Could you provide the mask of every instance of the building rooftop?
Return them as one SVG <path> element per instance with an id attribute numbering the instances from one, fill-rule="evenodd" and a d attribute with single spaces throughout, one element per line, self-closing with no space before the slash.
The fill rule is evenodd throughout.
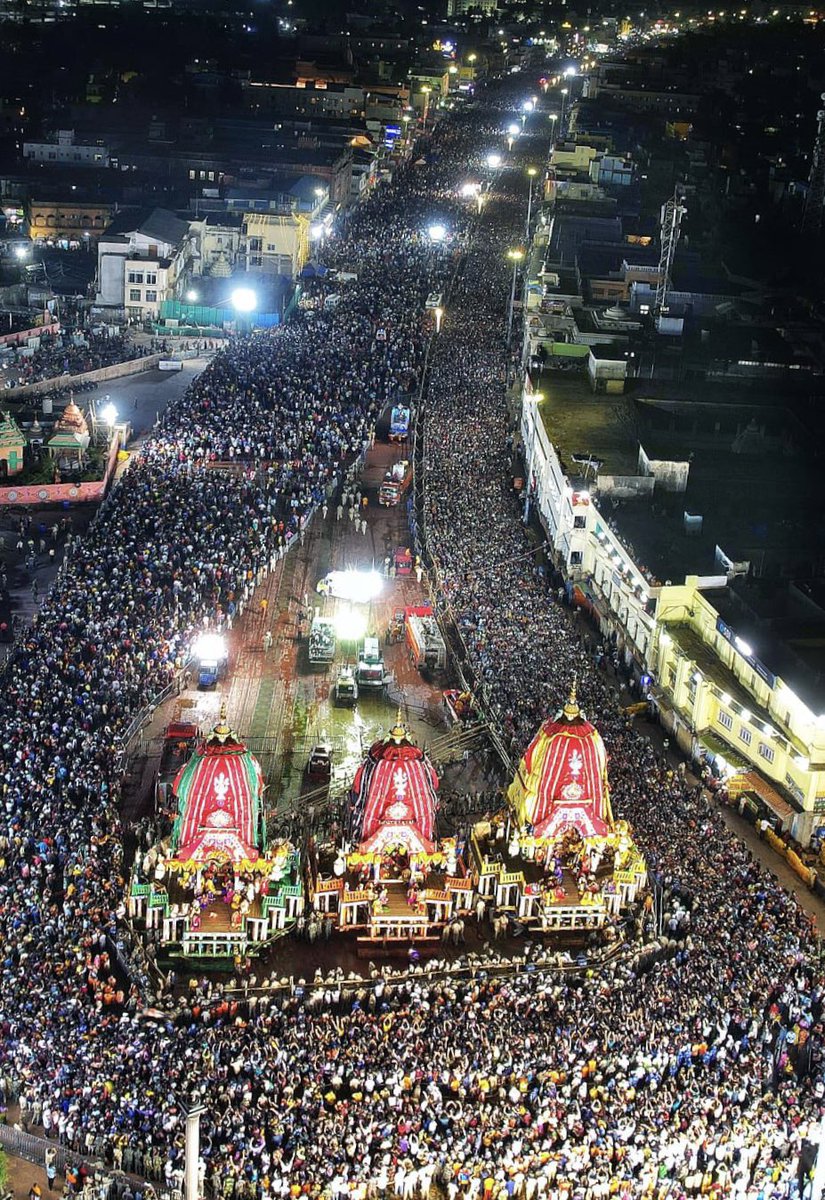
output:
<path id="1" fill-rule="evenodd" d="M 594 490 L 594 478 L 582 479 L 570 455 L 591 455 L 602 460 L 601 475 L 639 475 L 638 448 L 641 443 L 650 459 L 690 464 L 686 492 L 655 490 L 652 497 L 624 498 L 603 497 L 601 506 L 635 561 L 662 581 L 681 582 L 687 574 L 709 575 L 722 573 L 717 547 L 733 562 L 748 561 L 755 574 L 805 578 L 825 556 L 825 527 L 810 514 L 825 512 L 825 478 L 810 453 L 810 434 L 791 412 L 777 404 L 776 396 L 710 385 L 646 385 L 645 397 L 593 395 L 583 375 L 567 376 L 547 371 L 535 385 L 545 398 L 540 407 L 550 440 L 557 446 L 571 479 Z M 685 514 L 702 517 L 701 531 L 687 532 Z M 679 390 L 681 401 L 658 399 L 662 392 Z M 736 444 L 747 452 L 733 452 Z"/>
<path id="2" fill-rule="evenodd" d="M 136 232 L 150 238 L 156 238 L 158 241 L 175 245 L 182 241 L 188 232 L 188 223 L 182 220 L 169 210 L 155 207 L 150 209 L 144 208 L 125 208 L 115 215 L 107 230 L 107 240 L 114 240 L 114 235 L 126 235 Z"/>

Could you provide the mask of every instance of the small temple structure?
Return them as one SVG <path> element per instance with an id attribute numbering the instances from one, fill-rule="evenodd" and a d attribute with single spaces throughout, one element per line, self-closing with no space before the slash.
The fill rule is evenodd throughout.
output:
<path id="1" fill-rule="evenodd" d="M 425 751 L 416 745 L 399 714 L 387 737 L 373 743 L 357 772 L 347 799 L 345 825 L 347 840 L 339 851 L 329 876 L 319 869 L 311 883 L 314 908 L 321 913 L 337 912 L 340 927 L 367 931 L 358 941 L 367 945 L 436 940 L 441 927 L 458 913 L 469 908 L 473 899 L 472 883 L 454 839 L 437 840 L 438 776 Z"/>
<path id="2" fill-rule="evenodd" d="M 171 827 L 158 845 L 136 859 L 130 892 L 130 915 L 144 919 L 148 928 L 162 929 L 161 943 L 173 952 L 191 956 L 244 956 L 254 952 L 298 917 L 304 907 L 299 857 L 290 842 L 268 842 L 263 805 L 264 782 L 259 762 L 227 723 L 226 707 L 222 705 L 218 722 L 177 772 L 171 786 L 171 799 L 177 810 L 168 814 Z"/>
<path id="3" fill-rule="evenodd" d="M 63 413 L 55 423 L 54 432 L 47 442 L 48 452 L 56 461 L 61 471 L 81 467 L 90 443 L 90 434 L 86 419 L 74 400 L 70 399 Z"/>
<path id="4" fill-rule="evenodd" d="M 507 809 L 495 820 L 477 825 L 471 842 L 478 893 L 493 898 L 498 907 L 510 910 L 537 930 L 576 930 L 598 928 L 625 905 L 634 901 L 646 882 L 646 866 L 624 821 L 614 821 L 609 796 L 607 753 L 600 734 L 579 709 L 574 683 L 563 709 L 542 724 L 522 757 L 507 793 Z"/>
<path id="5" fill-rule="evenodd" d="M 15 418 L 8 413 L 0 414 L 0 476 L 11 477 L 20 473 L 24 466 L 24 450 L 27 440 Z"/>

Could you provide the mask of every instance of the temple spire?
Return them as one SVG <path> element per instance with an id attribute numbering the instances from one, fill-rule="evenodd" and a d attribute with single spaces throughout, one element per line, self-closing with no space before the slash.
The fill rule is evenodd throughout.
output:
<path id="1" fill-rule="evenodd" d="M 577 700 L 577 687 L 575 675 L 572 681 L 568 699 L 562 710 L 563 716 L 569 721 L 576 720 L 581 715 L 579 706 Z"/>
<path id="2" fill-rule="evenodd" d="M 234 738 L 233 732 L 228 723 L 226 699 L 221 702 L 218 721 L 209 736 L 208 741 L 222 743 Z"/>
<path id="3" fill-rule="evenodd" d="M 396 721 L 395 726 L 390 730 L 389 735 L 390 739 L 397 744 L 410 740 L 408 731 L 403 723 L 402 707 L 400 705 L 397 710 Z"/>

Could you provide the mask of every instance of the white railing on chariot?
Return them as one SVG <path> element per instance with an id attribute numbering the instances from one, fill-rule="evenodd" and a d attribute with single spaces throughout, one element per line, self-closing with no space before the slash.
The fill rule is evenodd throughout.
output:
<path id="1" fill-rule="evenodd" d="M 198 932 L 189 932 L 184 938 L 182 946 L 184 954 L 194 956 L 208 956 L 221 957 L 239 955 L 244 955 L 247 950 L 247 940 L 245 936 L 230 932 Z"/>
<path id="2" fill-rule="evenodd" d="M 407 938 L 413 936 L 426 936 L 429 923 L 426 916 L 420 917 L 413 916 L 401 918 L 396 915 L 382 914 L 375 914 L 372 919 L 370 933 L 371 937 L 386 938 Z"/>
<path id="3" fill-rule="evenodd" d="M 606 920 L 606 909 L 602 906 L 578 905 L 576 906 L 558 906 L 550 908 L 541 914 L 541 925 L 544 930 L 577 930 L 599 928 Z"/>

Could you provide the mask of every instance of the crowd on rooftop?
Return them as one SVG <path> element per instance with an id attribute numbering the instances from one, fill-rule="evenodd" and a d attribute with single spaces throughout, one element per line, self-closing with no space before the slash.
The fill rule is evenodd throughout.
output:
<path id="1" fill-rule="evenodd" d="M 60 336 L 43 335 L 40 346 L 32 349 L 17 347 L 13 358 L 3 363 L 6 382 L 11 386 L 19 386 L 54 379 L 65 386 L 68 377 L 82 374 L 144 356 L 147 352 L 144 346 L 136 345 L 129 337 L 119 334 L 111 335 L 87 331 L 75 338 L 65 333 Z"/>
<path id="2" fill-rule="evenodd" d="M 508 484 L 507 458 L 514 453 L 504 394 L 507 238 L 524 217 L 505 174 L 475 228 L 457 189 L 476 170 L 505 111 L 482 106 L 441 127 L 424 166 L 411 166 L 358 212 L 324 253 L 332 266 L 356 261 L 359 275 L 336 311 L 308 310 L 283 331 L 239 339 L 218 357 L 166 416 L 83 538 L 6 668 L 0 700 L 0 771 L 4 820 L 0 837 L 0 1076 L 27 1123 L 82 1153 L 174 1187 L 183 1179 L 184 1108 L 203 1100 L 202 1174 L 224 1199 L 429 1197 L 434 1185 L 452 1200 L 727 1195 L 777 1200 L 794 1194 L 799 1141 L 822 1106 L 822 988 L 810 919 L 732 836 L 701 793 L 688 790 L 623 715 L 539 570 Z M 175 676 L 195 631 L 234 615 L 324 496 L 335 491 L 393 390 L 420 376 L 425 348 L 424 298 L 446 278 L 458 246 L 467 250 L 435 353 L 426 427 L 427 535 L 450 614 L 459 626 L 491 711 L 518 749 L 578 676 L 582 704 L 609 744 L 615 808 L 634 824 L 659 889 L 661 921 L 645 917 L 646 948 L 606 966 L 562 976 L 543 967 L 540 953 L 516 976 L 437 979 L 423 969 L 360 990 L 337 980 L 318 993 L 233 999 L 204 979 L 159 1013 L 146 1007 L 152 988 L 146 964 L 134 958 L 131 981 L 114 966 L 125 887 L 119 802 L 119 738 L 139 711 Z M 436 207 L 455 232 L 449 247 L 432 246 L 422 226 Z M 240 473 L 210 470 L 210 461 L 244 463 Z"/>

